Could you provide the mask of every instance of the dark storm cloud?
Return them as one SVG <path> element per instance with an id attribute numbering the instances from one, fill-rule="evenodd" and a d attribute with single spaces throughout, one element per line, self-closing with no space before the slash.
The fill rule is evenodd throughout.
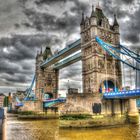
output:
<path id="1" fill-rule="evenodd" d="M 14 35 L 11 37 L 4 37 L 0 39 L 0 50 L 1 50 L 0 54 L 0 58 L 3 59 L 7 59 L 11 61 L 18 61 L 26 59 L 31 59 L 35 58 L 36 53 L 37 49 L 39 49 L 43 46 L 45 46 L 49 44 L 52 45 L 59 43 L 60 40 L 54 36 L 51 36 L 51 40 L 47 35 L 35 34 L 37 35 Z"/>
<path id="2" fill-rule="evenodd" d="M 49 27 L 51 29 L 55 28 L 54 24 L 55 26 L 55 23 L 56 17 L 52 15 L 49 14 L 36 12 L 31 9 L 26 9 L 25 12 L 26 16 L 28 17 L 31 22 L 32 23 L 24 23 L 25 26 L 29 26 L 30 27 L 35 28 L 40 31 L 44 30 L 45 32 L 45 29 L 47 33 Z"/>
<path id="3" fill-rule="evenodd" d="M 111 18 L 115 12 L 116 13 L 119 21 L 120 23 L 120 28 L 122 42 L 123 41 L 127 43 L 128 42 L 133 43 L 131 44 L 138 43 L 140 40 L 139 41 L 140 33 L 140 18 L 138 18 L 140 14 L 140 4 L 138 0 L 116 0 L 118 1 L 112 0 L 105 0 L 107 1 L 103 1 L 103 8 L 107 15 L 110 15 Z M 126 18 L 128 18 L 128 20 L 126 21 L 122 21 Z"/>
<path id="4" fill-rule="evenodd" d="M 0 38 L 0 84 L 1 82 L 5 85 L 13 85 L 11 86 L 18 84 L 30 83 L 32 79 L 33 75 L 35 71 L 35 59 L 38 49 L 40 52 L 41 47 L 50 46 L 57 44 L 60 44 L 60 40 L 54 36 L 49 36 L 45 34 L 39 34 L 31 35 L 33 34 L 24 35 L 20 35 L 16 34 L 18 35 L 13 35 L 10 37 L 6 37 Z"/>
<path id="5" fill-rule="evenodd" d="M 135 1 L 133 0 L 122 0 L 123 2 L 127 4 L 130 4 Z"/>
<path id="6" fill-rule="evenodd" d="M 33 74 L 35 69 L 34 70 L 35 58 L 37 50 L 41 48 L 43 45 L 47 44 L 47 39 L 49 38 L 45 36 L 47 35 L 41 35 L 37 34 L 39 35 L 14 35 L 10 37 L 4 37 L 0 39 L 0 80 L 5 79 L 3 82 L 3 83 L 11 85 L 12 81 L 14 83 L 22 84 L 22 83 L 31 81 L 31 78 Z"/>
<path id="7" fill-rule="evenodd" d="M 130 22 L 123 27 L 125 31 L 122 35 L 122 39 L 123 37 L 125 41 L 126 40 L 132 43 L 133 44 L 140 42 L 140 25 L 139 27 L 140 23 L 140 19 L 138 18 L 140 14 L 140 9 L 138 10 L 134 13 L 134 14 L 130 16 L 130 20 L 132 21 L 128 21 Z"/>
<path id="8" fill-rule="evenodd" d="M 28 17 L 31 23 L 25 23 L 29 26 L 35 28 L 39 31 L 54 31 L 58 32 L 60 31 L 65 33 L 69 35 L 68 36 L 73 33 L 79 28 L 81 17 L 81 15 L 82 11 L 86 11 L 87 9 L 87 4 L 82 2 L 80 2 L 77 0 L 72 0 L 69 2 L 72 2 L 75 4 L 69 9 L 65 9 L 68 11 L 64 11 L 60 17 L 58 19 L 57 14 L 59 14 L 60 13 L 56 13 L 56 16 L 51 14 L 46 11 L 47 12 L 39 12 L 35 9 L 31 8 L 27 8 L 24 4 L 23 6 L 25 15 Z M 59 0 L 57 1 L 49 1 L 39 0 L 34 3 L 37 3 L 38 7 L 40 7 L 40 4 L 54 4 L 56 2 L 66 2 L 62 5 L 65 7 L 66 6 L 65 3 L 69 1 L 68 0 L 64 1 Z M 73 13 L 71 16 L 70 12 Z"/>
<path id="9" fill-rule="evenodd" d="M 35 2 L 37 5 L 44 4 L 57 3 L 62 2 L 66 2 L 68 0 L 36 0 Z"/>
<path id="10" fill-rule="evenodd" d="M 73 79 L 77 76 L 79 76 L 81 81 L 81 77 L 79 75 L 80 74 L 82 69 L 81 66 L 82 65 L 81 62 L 76 62 L 78 63 L 73 64 L 68 67 L 65 68 L 61 70 L 63 72 L 63 76 L 62 74 L 60 78 L 63 79 L 65 79 L 69 77 L 72 79 Z M 79 80 L 78 78 L 77 80 Z"/>
<path id="11" fill-rule="evenodd" d="M 89 12 L 89 7 L 88 2 L 82 2 L 78 0 L 37 0 L 33 2 L 37 5 L 38 9 L 39 8 L 43 5 L 47 5 L 50 7 L 57 3 L 62 3 L 65 8 L 67 2 L 71 2 L 75 5 L 73 5 L 65 10 L 60 17 L 57 17 L 58 12 L 55 15 L 47 12 L 40 12 L 34 8 L 30 8 L 26 6 L 26 3 L 29 0 L 25 0 L 23 6 L 24 12 L 30 21 L 30 23 L 25 23 L 25 26 L 34 28 L 39 31 L 54 32 L 60 32 L 64 34 L 65 34 L 65 38 L 69 38 L 70 35 L 76 32 L 79 32 L 79 26 L 81 19 L 81 14 L 83 10 L 85 13 Z M 120 22 L 121 38 L 123 41 L 130 42 L 134 43 L 139 41 L 139 32 L 140 28 L 139 23 L 139 18 L 137 18 L 139 15 L 140 7 L 140 3 L 136 0 L 106 0 L 102 0 L 102 7 L 108 17 L 113 18 L 113 14 L 116 13 L 119 21 Z M 132 21 L 128 21 L 128 23 L 124 26 L 121 22 L 126 16 L 130 19 L 135 19 Z M 139 6 L 139 10 L 135 10 L 137 6 L 138 8 Z"/>

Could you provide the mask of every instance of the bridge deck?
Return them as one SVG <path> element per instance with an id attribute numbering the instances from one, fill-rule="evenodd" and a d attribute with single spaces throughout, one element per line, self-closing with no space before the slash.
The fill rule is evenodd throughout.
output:
<path id="1" fill-rule="evenodd" d="M 103 98 L 106 99 L 123 99 L 136 98 L 140 98 L 140 89 L 135 89 L 137 90 L 122 91 L 116 92 L 110 92 L 106 93 L 108 92 L 104 93 Z"/>

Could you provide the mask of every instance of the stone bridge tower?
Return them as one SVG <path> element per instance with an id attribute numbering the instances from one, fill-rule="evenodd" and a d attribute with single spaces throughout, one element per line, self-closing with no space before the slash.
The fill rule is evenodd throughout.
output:
<path id="1" fill-rule="evenodd" d="M 44 68 L 40 68 L 40 64 L 48 58 L 52 56 L 52 53 L 50 47 L 47 46 L 44 52 L 42 54 L 42 49 L 41 52 L 37 54 L 36 59 L 36 85 L 35 92 L 38 99 L 42 100 L 44 97 L 45 96 L 47 98 L 57 98 L 58 80 L 58 73 L 59 73 L 58 71 L 53 69 L 51 66 Z"/>
<path id="2" fill-rule="evenodd" d="M 86 93 L 92 93 L 96 94 L 100 91 L 104 92 L 105 88 L 110 89 L 116 87 L 120 89 L 121 87 L 122 89 L 122 79 L 121 66 L 120 62 L 109 55 L 99 46 L 95 39 L 96 36 L 100 37 L 102 40 L 115 46 L 116 48 L 119 43 L 120 38 L 119 29 L 119 25 L 116 18 L 116 15 L 114 15 L 114 21 L 113 25 L 109 25 L 109 21 L 102 11 L 102 10 L 99 6 L 94 9 L 94 7 L 92 7 L 92 11 L 90 17 L 84 17 L 84 14 L 82 14 L 82 20 L 80 25 L 81 29 L 81 39 L 82 57 L 82 61 L 83 87 L 83 92 Z"/>

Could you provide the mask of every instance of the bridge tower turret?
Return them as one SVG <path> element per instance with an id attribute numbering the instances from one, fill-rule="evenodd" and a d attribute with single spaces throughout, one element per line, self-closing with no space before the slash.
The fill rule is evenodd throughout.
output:
<path id="1" fill-rule="evenodd" d="M 94 6 L 92 6 L 92 10 L 90 19 L 91 25 L 95 25 L 96 27 L 97 23 L 97 16 L 94 10 Z"/>
<path id="2" fill-rule="evenodd" d="M 114 15 L 114 21 L 113 28 L 115 33 L 115 37 L 114 37 L 115 39 L 114 42 L 115 40 L 114 44 L 118 45 L 120 42 L 120 37 L 119 30 L 119 26 L 115 13 Z"/>
<path id="3" fill-rule="evenodd" d="M 57 98 L 58 84 L 58 72 L 59 74 L 58 70 L 54 70 L 51 66 L 45 68 L 41 68 L 40 66 L 42 63 L 44 61 L 53 55 L 52 54 L 50 47 L 47 46 L 45 49 L 45 50 L 42 54 L 42 50 L 40 54 L 37 54 L 36 61 L 36 86 L 35 91 L 37 98 L 41 100 L 46 96 L 46 98 Z"/>
<path id="4" fill-rule="evenodd" d="M 92 10 L 90 18 L 86 17 L 86 19 L 82 20 L 81 37 L 82 62 L 83 88 L 83 92 L 86 93 L 91 93 L 97 95 L 98 95 L 100 89 L 101 87 L 104 91 L 106 87 L 105 82 L 108 81 L 109 87 L 113 89 L 115 85 L 119 88 L 123 87 L 122 86 L 121 71 L 121 67 L 120 62 L 114 59 L 110 56 L 106 54 L 106 53 L 97 43 L 95 39 L 96 36 L 98 36 L 104 41 L 113 45 L 115 45 L 119 43 L 119 25 L 115 15 L 114 23 L 112 26 L 109 24 L 109 20 L 108 19 L 104 14 L 102 10 L 99 6 L 94 9 L 92 5 Z"/>

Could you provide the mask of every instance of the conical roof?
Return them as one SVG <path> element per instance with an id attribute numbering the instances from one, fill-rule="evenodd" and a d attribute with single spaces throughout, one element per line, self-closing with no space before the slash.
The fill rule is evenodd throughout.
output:
<path id="1" fill-rule="evenodd" d="M 113 26 L 119 26 L 116 16 L 116 14 L 114 14 L 114 22 Z"/>
<path id="2" fill-rule="evenodd" d="M 92 8 L 91 17 L 97 17 L 96 12 L 94 10 L 94 6 L 92 4 Z"/>
<path id="3" fill-rule="evenodd" d="M 45 60 L 50 57 L 52 56 L 52 54 L 51 50 L 49 46 L 46 46 L 45 50 L 43 54 L 43 59 Z"/>
<path id="4" fill-rule="evenodd" d="M 84 13 L 82 13 L 82 17 L 81 24 L 79 25 L 84 25 Z"/>

